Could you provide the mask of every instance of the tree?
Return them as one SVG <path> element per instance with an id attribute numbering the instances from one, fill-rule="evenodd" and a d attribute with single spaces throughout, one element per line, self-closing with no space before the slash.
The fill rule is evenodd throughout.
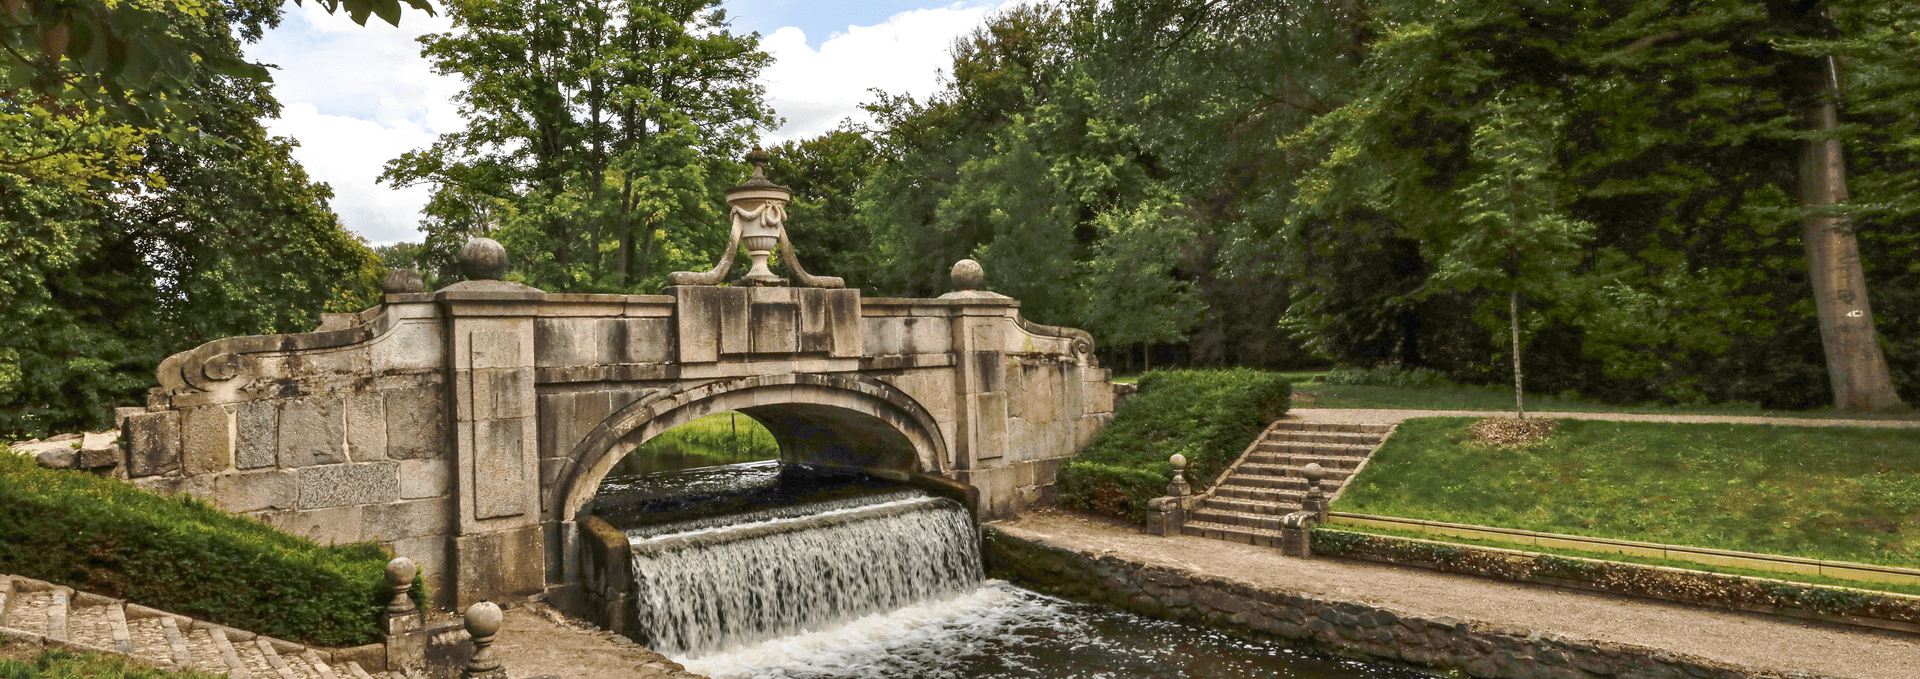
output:
<path id="1" fill-rule="evenodd" d="M 424 224 L 432 240 L 458 213 L 488 214 L 494 236 L 508 246 L 520 276 L 550 290 L 643 290 L 665 281 L 666 265 L 692 267 L 702 263 L 726 235 L 716 190 L 738 177 L 738 158 L 756 129 L 773 123 L 754 79 L 771 58 L 757 49 L 758 38 L 729 33 L 725 14 L 709 0 L 462 0 L 446 5 L 457 33 L 422 37 L 425 52 L 440 72 L 459 76 L 468 84 L 459 97 L 469 122 L 466 131 L 445 135 L 431 148 L 408 153 L 388 164 L 383 182 L 435 185 L 437 206 Z"/>
<path id="2" fill-rule="evenodd" d="M 290 156 L 291 141 L 268 137 L 257 119 L 278 112 L 264 82 L 194 69 L 189 84 L 177 90 L 183 126 L 205 132 L 176 139 L 128 124 L 115 112 L 49 96 L 0 102 L 0 150 L 11 160 L 0 174 L 0 278 L 0 320 L 14 331 L 0 338 L 0 434 L 29 435 L 110 424 L 110 406 L 138 403 L 140 392 L 153 384 L 156 365 L 169 354 L 217 337 L 308 330 L 320 311 L 356 311 L 374 302 L 380 271 L 365 243 L 343 229 L 327 206 L 328 190 L 308 178 Z M 180 17 L 166 29 L 182 39 L 237 60 L 240 48 L 228 22 L 244 28 L 270 24 L 279 7 L 241 5 Z"/>

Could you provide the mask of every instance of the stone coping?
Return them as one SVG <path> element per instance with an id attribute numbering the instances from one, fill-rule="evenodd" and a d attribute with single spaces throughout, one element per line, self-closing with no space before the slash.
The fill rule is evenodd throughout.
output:
<path id="1" fill-rule="evenodd" d="M 1439 536 L 1488 540 L 1543 547 L 1602 553 L 1612 553 L 1716 566 L 1889 584 L 1920 585 L 1920 570 L 1862 563 L 1808 559 L 1795 557 L 1528 531 L 1522 530 L 1340 512 L 1329 512 L 1329 525 L 1348 525 L 1401 530 Z"/>

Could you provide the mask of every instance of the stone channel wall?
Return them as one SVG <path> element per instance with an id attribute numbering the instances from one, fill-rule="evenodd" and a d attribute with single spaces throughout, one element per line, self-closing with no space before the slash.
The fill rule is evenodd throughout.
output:
<path id="1" fill-rule="evenodd" d="M 1437 669 L 1461 670 L 1475 677 L 1509 679 L 1816 679 L 1806 675 L 1730 666 L 1650 648 L 1579 641 L 1535 632 L 1499 629 L 1450 618 L 1416 616 L 1379 607 L 1251 586 L 1188 570 L 1145 565 L 1109 556 L 1097 556 L 1046 546 L 989 529 L 985 548 L 990 572 L 1070 597 L 1094 600 L 1151 617 L 1166 618 L 1317 643 L 1335 649 Z"/>

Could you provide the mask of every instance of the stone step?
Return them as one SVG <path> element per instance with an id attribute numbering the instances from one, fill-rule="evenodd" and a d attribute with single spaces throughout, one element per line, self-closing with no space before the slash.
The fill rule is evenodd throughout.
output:
<path id="1" fill-rule="evenodd" d="M 46 635 L 48 639 L 56 641 L 67 641 L 70 637 L 70 612 L 72 589 L 64 588 L 58 588 L 51 592 L 46 616 L 47 620 L 47 628 Z"/>
<path id="2" fill-rule="evenodd" d="M 254 679 L 254 673 L 240 655 L 239 649 L 227 635 L 225 629 L 217 627 L 210 627 L 206 630 L 214 644 L 221 661 L 227 668 L 226 673 L 230 679 Z M 268 679 L 265 675 L 259 679 Z"/>
<path id="3" fill-rule="evenodd" d="M 1373 447 L 1379 445 L 1383 437 L 1379 434 L 1363 433 L 1297 431 L 1277 430 L 1269 433 L 1263 442 L 1272 443 L 1299 443 L 1362 446 Z"/>
<path id="4" fill-rule="evenodd" d="M 190 637 L 187 631 L 180 628 L 177 619 L 171 616 L 160 616 L 161 622 L 169 649 L 169 656 L 176 666 L 182 668 L 203 668 L 197 656 L 202 654 L 196 654 L 194 648 L 187 643 Z M 217 654 L 213 659 L 217 661 Z"/>
<path id="5" fill-rule="evenodd" d="M 1222 487 L 1231 486 L 1247 486 L 1270 490 L 1289 491 L 1305 494 L 1309 486 L 1308 481 L 1298 475 L 1299 469 L 1291 469 L 1294 475 L 1286 476 L 1275 474 L 1243 474 L 1237 473 L 1229 477 Z M 1323 479 L 1320 486 L 1323 493 L 1330 495 L 1343 487 L 1346 479 Z"/>
<path id="6" fill-rule="evenodd" d="M 373 677 L 356 662 L 350 660 L 346 665 L 348 672 L 353 679 L 373 679 Z"/>
<path id="7" fill-rule="evenodd" d="M 1303 466 L 1270 464 L 1244 463 L 1237 467 L 1229 478 L 1244 476 L 1271 477 L 1293 479 L 1299 481 L 1304 489 L 1305 480 Z M 1354 472 L 1349 469 L 1323 469 L 1322 487 L 1329 490 L 1342 484 Z"/>
<path id="8" fill-rule="evenodd" d="M 1332 457 L 1365 458 L 1376 448 L 1378 444 L 1341 444 L 1271 441 L 1263 441 L 1256 447 L 1254 452 L 1260 454 L 1325 456 Z"/>
<path id="9" fill-rule="evenodd" d="M 1307 452 L 1293 453 L 1257 451 L 1247 456 L 1245 463 L 1303 467 L 1307 464 L 1314 463 L 1327 470 L 1354 470 L 1364 461 L 1369 458 L 1365 455 L 1330 455 Z"/>
<path id="10" fill-rule="evenodd" d="M 123 646 L 118 641 L 112 613 L 121 612 L 124 620 L 124 614 L 116 603 L 108 599 L 82 593 L 74 597 L 74 606 L 69 610 L 68 627 L 69 640 L 97 648 L 115 649 L 123 653 L 130 652 L 130 644 Z M 124 621 L 119 632 L 124 635 Z"/>
<path id="11" fill-rule="evenodd" d="M 255 669 L 255 676 L 274 677 L 278 679 L 318 679 L 318 674 L 297 656 L 286 656 L 281 653 L 282 648 L 263 636 L 257 636 L 248 645 L 264 660 L 269 672 L 260 672 L 252 661 L 248 660 L 249 667 Z M 293 645 L 287 644 L 285 650 L 289 652 L 295 651 Z"/>
<path id="12" fill-rule="evenodd" d="M 130 636 L 130 655 L 157 664 L 174 667 L 182 666 L 173 655 L 162 616 L 142 616 L 134 614 L 126 616 L 125 624 Z"/>
<path id="13" fill-rule="evenodd" d="M 1280 546 L 1282 538 L 1279 532 L 1236 525 L 1232 525 L 1201 521 L 1189 521 L 1182 528 L 1182 533 L 1186 535 L 1204 537 L 1251 545 L 1276 548 Z"/>
<path id="14" fill-rule="evenodd" d="M 1265 488 L 1256 486 L 1234 485 L 1221 485 L 1214 490 L 1214 499 L 1238 499 L 1266 503 L 1278 503 L 1299 506 L 1305 495 L 1304 491 Z"/>
<path id="15" fill-rule="evenodd" d="M 185 644 L 191 655 L 190 666 L 194 669 L 211 672 L 227 674 L 231 677 L 234 666 L 227 663 L 224 656 L 232 651 L 230 646 L 223 650 L 213 637 L 210 628 L 195 626 L 189 629 L 182 630 Z M 238 664 L 237 656 L 234 656 L 234 665 Z M 244 673 L 244 666 L 239 669 Z M 220 639 L 224 641 L 224 634 Z"/>
<path id="16" fill-rule="evenodd" d="M 1244 498 L 1216 496 L 1208 499 L 1202 509 L 1230 512 L 1281 516 L 1301 510 L 1301 504 L 1297 502 L 1278 502 Z"/>
<path id="17" fill-rule="evenodd" d="M 48 609 L 52 600 L 52 591 L 24 591 L 16 589 L 10 598 L 8 612 L 5 626 L 45 636 L 48 631 Z"/>
<path id="18" fill-rule="evenodd" d="M 9 605 L 17 600 L 13 588 L 13 575 L 0 575 L 0 627 L 10 626 L 8 622 Z"/>
<path id="19" fill-rule="evenodd" d="M 335 672 L 333 668 L 311 649 L 306 649 L 300 656 L 314 672 L 319 679 L 340 679 L 339 675 Z"/>
<path id="20" fill-rule="evenodd" d="M 1363 433 L 1383 435 L 1391 431 L 1392 425 L 1343 423 L 1299 422 L 1282 422 L 1276 424 L 1275 429 L 1281 431 L 1345 432 L 1350 433 Z"/>
<path id="21" fill-rule="evenodd" d="M 1265 530 L 1277 533 L 1282 527 L 1283 515 L 1267 514 L 1202 507 L 1195 510 L 1193 519 L 1204 522 Z"/>

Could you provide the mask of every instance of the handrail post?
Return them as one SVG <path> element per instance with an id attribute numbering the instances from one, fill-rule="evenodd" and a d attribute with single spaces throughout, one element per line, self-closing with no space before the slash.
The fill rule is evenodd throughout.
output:
<path id="1" fill-rule="evenodd" d="M 397 672 L 419 671 L 425 668 L 426 634 L 423 623 L 423 614 L 413 602 L 410 593 L 417 570 L 415 562 L 403 556 L 392 559 L 386 567 L 386 577 L 391 597 L 382 614 L 382 634 L 386 651 L 386 666 L 388 671 Z"/>
<path id="2" fill-rule="evenodd" d="M 1147 525 L 1149 533 L 1165 537 L 1179 535 L 1186 520 L 1186 514 L 1189 504 L 1191 489 L 1183 474 L 1187 461 L 1183 455 L 1176 453 L 1169 458 L 1172 469 L 1172 478 L 1167 488 L 1167 495 L 1149 501 L 1149 508 Z"/>
<path id="3" fill-rule="evenodd" d="M 503 614 L 497 605 L 489 601 L 481 601 L 470 606 L 465 615 L 465 627 L 471 638 L 475 651 L 460 673 L 462 679 L 507 679 L 507 673 L 495 656 L 491 646 L 503 623 Z"/>

